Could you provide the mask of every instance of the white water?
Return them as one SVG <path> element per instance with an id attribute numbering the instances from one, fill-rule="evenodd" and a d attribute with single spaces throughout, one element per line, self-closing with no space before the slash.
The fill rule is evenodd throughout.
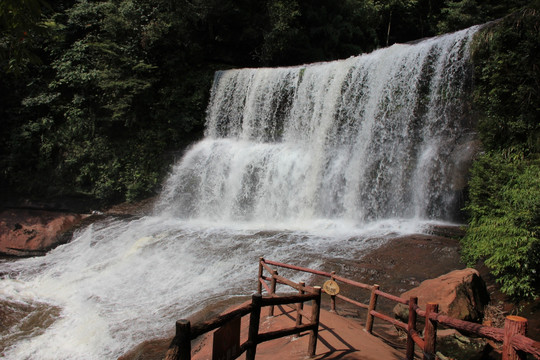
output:
<path id="1" fill-rule="evenodd" d="M 330 258 L 354 259 L 383 242 L 382 238 L 421 231 L 425 224 L 452 219 L 457 202 L 450 178 L 459 163 L 461 146 L 468 141 L 468 119 L 462 105 L 468 83 L 468 42 L 476 28 L 410 45 L 398 45 L 347 60 L 288 68 L 235 70 L 217 73 L 207 117 L 207 137 L 192 147 L 174 169 L 157 204 L 155 214 L 134 220 L 110 219 L 95 224 L 79 232 L 70 243 L 59 247 L 43 257 L 0 263 L 0 303 L 26 310 L 25 319 L 0 332 L 1 355 L 9 359 L 114 359 L 144 340 L 173 335 L 174 322 L 221 300 L 251 294 L 255 288 L 258 256 L 315 268 Z"/>

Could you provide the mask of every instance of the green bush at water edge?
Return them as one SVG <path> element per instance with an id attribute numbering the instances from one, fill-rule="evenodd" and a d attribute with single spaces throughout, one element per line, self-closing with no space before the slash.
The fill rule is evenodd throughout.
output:
<path id="1" fill-rule="evenodd" d="M 471 217 L 466 237 L 462 240 L 463 258 L 471 265 L 483 259 L 501 285 L 501 290 L 515 299 L 530 298 L 540 295 L 540 5 L 536 4 L 512 15 L 478 33 L 473 49 L 473 57 L 475 64 L 475 81 L 474 100 L 479 112 L 478 130 L 485 152 L 473 164 L 469 186 L 469 201 L 466 209 Z"/>

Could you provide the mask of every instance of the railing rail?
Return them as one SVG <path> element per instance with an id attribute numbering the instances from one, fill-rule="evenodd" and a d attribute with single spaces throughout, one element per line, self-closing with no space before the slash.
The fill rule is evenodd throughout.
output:
<path id="1" fill-rule="evenodd" d="M 370 285 L 354 281 L 337 275 L 333 272 L 326 272 L 273 261 L 260 258 L 259 265 L 259 281 L 258 292 L 261 293 L 263 285 L 270 295 L 275 294 L 275 283 L 286 284 L 282 277 L 276 277 L 272 289 L 265 282 L 268 278 L 263 275 L 263 270 L 267 270 L 272 274 L 277 274 L 277 270 L 271 269 L 270 265 L 313 274 L 328 278 L 332 280 L 370 291 L 370 300 L 367 305 L 340 294 L 330 295 L 331 301 L 331 310 L 335 310 L 336 304 L 336 298 L 368 310 L 365 328 L 368 333 L 372 332 L 374 318 L 378 318 L 394 325 L 406 331 L 407 335 L 407 349 L 406 360 L 414 359 L 414 348 L 416 344 L 423 352 L 423 359 L 435 359 L 436 349 L 436 333 L 438 324 L 503 343 L 503 349 L 502 360 L 509 360 L 526 359 L 526 354 L 531 354 L 540 360 L 540 342 L 526 337 L 527 319 L 516 316 L 508 316 L 505 321 L 505 328 L 495 328 L 457 319 L 438 313 L 438 304 L 428 303 L 424 311 L 417 306 L 417 298 L 413 297 L 407 300 L 380 290 L 378 285 Z M 377 296 L 405 305 L 409 307 L 409 319 L 407 324 L 376 311 Z M 416 329 L 417 316 L 425 317 L 424 338 L 420 336 Z"/>
<path id="2" fill-rule="evenodd" d="M 375 317 L 388 322 L 404 330 L 407 334 L 406 360 L 414 359 L 415 345 L 422 350 L 424 360 L 436 358 L 436 341 L 437 325 L 442 325 L 502 343 L 502 360 L 525 360 L 528 353 L 540 360 L 540 342 L 526 337 L 527 319 L 516 316 L 507 316 L 504 328 L 495 328 L 457 319 L 438 313 L 438 303 L 428 303 L 425 310 L 418 307 L 416 296 L 407 300 L 380 290 L 379 285 L 368 285 L 339 276 L 334 272 L 326 272 L 268 260 L 260 257 L 257 286 L 257 293 L 253 295 L 251 303 L 204 322 L 197 323 L 192 326 L 189 320 L 183 319 L 176 321 L 176 334 L 166 355 L 166 360 L 191 360 L 191 341 L 204 334 L 222 327 L 231 322 L 249 314 L 248 339 L 238 347 L 230 358 L 234 359 L 246 352 L 246 360 L 255 360 L 257 344 L 286 336 L 299 334 L 306 331 L 310 333 L 308 348 L 308 356 L 314 356 L 316 351 L 322 290 L 319 286 L 306 286 L 304 282 L 296 283 L 278 274 L 277 270 L 270 267 L 274 266 L 331 278 L 329 279 L 370 291 L 369 303 L 365 304 L 340 294 L 331 295 L 331 311 L 336 309 L 336 298 L 367 310 L 365 330 L 371 334 Z M 269 307 L 269 316 L 273 316 L 275 305 L 286 305 L 297 311 L 294 327 L 259 334 L 259 321 L 262 307 Z M 409 312 L 408 323 L 406 324 L 376 310 L 378 296 L 408 306 Z M 299 291 L 294 295 L 280 296 L 276 294 L 277 284 L 283 284 Z M 424 335 L 422 338 L 416 329 L 418 315 L 425 318 Z M 311 314 L 304 311 L 303 304 L 307 301 L 312 301 Z M 267 297 L 262 296 L 263 287 L 267 293 Z M 302 323 L 303 319 L 310 320 L 306 325 Z M 265 269 L 271 276 L 264 275 Z"/>
<path id="3" fill-rule="evenodd" d="M 191 325 L 191 321 L 187 319 L 181 319 L 176 322 L 176 333 L 167 352 L 165 360 L 191 360 L 191 341 L 204 334 L 219 328 L 246 315 L 250 314 L 248 334 L 248 339 L 237 348 L 229 359 L 235 359 L 245 352 L 247 360 L 255 360 L 257 345 L 264 342 L 308 331 L 310 335 L 308 346 L 308 355 L 312 357 L 316 352 L 321 300 L 321 288 L 317 286 L 307 288 L 304 283 L 295 283 L 290 280 L 280 276 L 274 271 L 270 269 L 272 276 L 268 278 L 259 273 L 259 290 L 263 285 L 269 293 L 269 297 L 263 297 L 260 291 L 252 296 L 251 302 L 227 313 L 220 315 L 209 320 Z M 274 306 L 296 304 L 297 318 L 294 326 L 278 330 L 260 333 L 259 328 L 260 315 L 262 307 L 270 307 L 272 316 Z M 274 292 L 278 281 L 300 291 L 297 295 L 277 296 Z M 312 301 L 311 314 L 303 312 L 303 304 L 308 301 Z M 308 319 L 310 323 L 302 324 L 302 318 Z M 270 280 L 273 284 L 269 287 L 264 280 Z"/>

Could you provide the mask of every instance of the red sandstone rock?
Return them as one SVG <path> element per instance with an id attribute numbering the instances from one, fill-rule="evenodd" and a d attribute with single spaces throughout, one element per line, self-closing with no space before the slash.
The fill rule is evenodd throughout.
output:
<path id="1" fill-rule="evenodd" d="M 0 253 L 16 256 L 30 256 L 42 254 L 60 244 L 67 241 L 61 237 L 76 225 L 83 219 L 83 215 L 67 213 L 38 210 L 5 210 L 0 213 Z"/>
<path id="2" fill-rule="evenodd" d="M 408 299 L 412 296 L 418 297 L 418 304 L 424 310 L 427 302 L 435 302 L 439 304 L 439 312 L 458 319 L 469 321 L 481 321 L 485 305 L 489 302 L 489 295 L 485 284 L 477 270 L 468 268 L 469 269 L 456 270 L 436 278 L 423 281 L 419 286 L 401 294 L 401 298 Z M 403 319 L 408 319 L 408 309 L 404 306 L 400 304 L 394 308 L 394 313 L 399 317 Z"/>

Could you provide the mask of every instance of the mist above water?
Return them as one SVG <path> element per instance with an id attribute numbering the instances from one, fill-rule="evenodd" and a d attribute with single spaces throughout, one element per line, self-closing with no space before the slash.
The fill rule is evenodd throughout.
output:
<path id="1" fill-rule="evenodd" d="M 151 215 L 135 219 L 106 219 L 79 231 L 72 241 L 41 257 L 0 263 L 0 304 L 19 319 L 0 331 L 0 354 L 9 359 L 115 359 L 143 341 L 173 335 L 175 321 L 222 300 L 251 294 L 255 288 L 258 256 L 315 268 L 330 258 L 356 259 L 393 236 L 421 231 L 426 224 L 453 220 L 460 201 L 455 175 L 470 154 L 471 126 L 465 101 L 470 85 L 469 43 L 476 27 L 414 44 L 399 45 L 340 61 L 284 68 L 230 70 L 216 73 L 208 110 L 206 138 L 191 147 L 174 168 Z"/>

